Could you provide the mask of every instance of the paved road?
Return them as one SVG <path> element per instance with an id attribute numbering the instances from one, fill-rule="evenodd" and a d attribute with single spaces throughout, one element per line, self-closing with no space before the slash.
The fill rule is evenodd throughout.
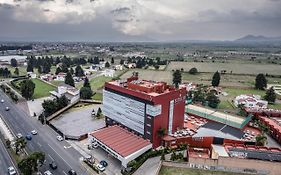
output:
<path id="1" fill-rule="evenodd" d="M 0 93 L 0 99 L 4 99 L 6 101 L 0 104 L 0 113 L 3 117 L 3 118 L 13 131 L 15 134 L 20 133 L 24 136 L 34 129 L 38 131 L 38 135 L 33 136 L 32 140 L 27 142 L 27 151 L 30 152 L 37 151 L 41 151 L 45 152 L 46 156 L 46 164 L 40 169 L 44 171 L 49 169 L 48 164 L 54 160 L 58 166 L 58 170 L 52 171 L 54 175 L 63 175 L 67 174 L 70 169 L 74 169 L 79 175 L 87 175 L 86 169 L 80 165 L 79 158 L 82 156 L 75 149 L 69 148 L 65 149 L 64 146 L 68 147 L 70 146 L 66 141 L 58 142 L 56 139 L 57 134 L 51 128 L 46 125 L 42 126 L 40 122 L 29 116 L 15 105 L 1 90 Z M 11 110 L 7 111 L 4 109 L 8 106 Z"/>
<path id="2" fill-rule="evenodd" d="M 13 164 L 12 160 L 8 153 L 4 144 L 0 138 L 0 174 L 3 175 L 7 174 L 8 167 L 12 166 L 15 167 Z"/>

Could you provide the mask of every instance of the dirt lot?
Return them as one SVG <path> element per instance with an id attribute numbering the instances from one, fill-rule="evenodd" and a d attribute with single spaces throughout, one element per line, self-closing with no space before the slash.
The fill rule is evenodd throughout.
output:
<path id="1" fill-rule="evenodd" d="M 212 72 L 224 70 L 228 70 L 227 71 L 229 74 L 231 70 L 233 74 L 253 74 L 255 75 L 259 73 L 263 73 L 266 74 L 266 73 L 274 75 L 281 75 L 281 65 L 273 64 L 259 64 L 255 63 L 251 64 L 231 63 L 223 63 L 197 62 L 172 62 L 168 65 L 166 70 L 174 70 L 183 68 L 185 72 L 186 71 L 190 71 L 189 70 L 194 67 L 197 68 L 199 72 Z"/>
<path id="2" fill-rule="evenodd" d="M 135 70 L 130 70 L 125 73 L 125 74 L 121 76 L 121 79 L 124 79 L 130 77 L 134 71 L 139 72 L 139 75 L 140 79 L 150 80 L 159 81 L 164 81 L 168 83 L 171 83 L 172 81 L 172 73 L 169 71 L 155 71 L 151 70 L 137 69 L 133 69 Z"/>

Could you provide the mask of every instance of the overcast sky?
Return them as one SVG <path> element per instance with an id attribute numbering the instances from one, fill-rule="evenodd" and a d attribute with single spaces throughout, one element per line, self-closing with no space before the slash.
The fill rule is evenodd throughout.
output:
<path id="1" fill-rule="evenodd" d="M 0 0 L 0 40 L 23 40 L 62 41 L 151 41 L 184 40 L 232 40 L 249 34 L 269 36 L 281 36 L 281 0 Z"/>

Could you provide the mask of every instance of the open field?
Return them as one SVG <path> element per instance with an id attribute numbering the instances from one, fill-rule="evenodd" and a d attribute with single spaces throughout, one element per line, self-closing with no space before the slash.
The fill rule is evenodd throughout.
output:
<path id="1" fill-rule="evenodd" d="M 133 69 L 135 70 L 130 70 L 126 72 L 126 73 L 121 76 L 121 79 L 124 79 L 130 77 L 134 71 L 139 72 L 139 75 L 140 79 L 150 80 L 159 81 L 163 81 L 168 83 L 172 83 L 172 73 L 169 71 L 155 71 L 151 70 L 137 69 Z"/>
<path id="2" fill-rule="evenodd" d="M 247 75 L 227 74 L 221 74 L 221 77 L 220 86 L 225 86 L 244 87 L 254 87 L 256 75 Z M 182 78 L 183 82 L 193 82 L 199 84 L 203 84 L 210 85 L 212 79 L 213 73 L 199 73 L 195 75 L 190 74 L 186 72 L 182 73 Z M 281 84 L 281 78 L 275 78 L 267 77 L 268 83 L 277 83 Z"/>
<path id="3" fill-rule="evenodd" d="M 94 100 L 101 101 L 103 100 L 103 94 L 98 92 L 96 93 L 92 96 L 93 101 Z"/>
<path id="4" fill-rule="evenodd" d="M 170 167 L 162 166 L 160 171 L 159 174 L 160 175 L 244 175 L 246 174 L 238 173 L 225 172 L 219 171 L 215 171 L 199 170 L 186 168 Z"/>
<path id="5" fill-rule="evenodd" d="M 275 75 L 281 75 L 281 65 L 273 64 L 254 64 L 256 63 L 251 64 L 231 63 L 220 63 L 214 62 L 216 63 L 208 62 L 172 62 L 168 65 L 166 70 L 170 70 L 169 71 L 183 68 L 185 72 L 186 71 L 190 71 L 189 70 L 194 67 L 197 68 L 199 72 L 214 72 L 224 70 L 226 70 L 229 74 L 232 70 L 232 73 L 237 74 L 251 74 L 255 75 L 261 73 Z"/>
<path id="6" fill-rule="evenodd" d="M 43 82 L 43 81 L 36 79 L 32 79 L 32 80 L 35 84 L 35 88 L 33 96 L 33 98 L 37 99 L 35 98 L 38 98 L 45 97 L 50 95 L 49 91 L 52 91 L 56 89 L 56 88 L 48 84 Z"/>

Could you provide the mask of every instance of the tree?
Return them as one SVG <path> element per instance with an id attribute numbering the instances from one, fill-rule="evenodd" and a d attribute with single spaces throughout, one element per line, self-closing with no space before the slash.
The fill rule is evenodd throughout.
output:
<path id="1" fill-rule="evenodd" d="M 255 87 L 256 89 L 265 90 L 263 89 L 267 87 L 267 82 L 266 78 L 264 74 L 259 74 L 256 76 L 255 83 Z"/>
<path id="2" fill-rule="evenodd" d="M 124 60 L 122 58 L 120 61 L 120 65 L 123 65 L 124 64 Z"/>
<path id="3" fill-rule="evenodd" d="M 56 70 L 55 74 L 58 75 L 61 71 L 62 73 L 62 69 L 58 66 L 56 69 Z"/>
<path id="4" fill-rule="evenodd" d="M 21 138 L 17 138 L 14 144 L 15 146 L 16 155 L 17 154 L 24 149 L 27 143 L 25 139 L 23 137 Z"/>
<path id="5" fill-rule="evenodd" d="M 271 88 L 267 90 L 265 95 L 264 98 L 264 99 L 268 101 L 268 103 L 273 104 L 275 103 L 276 98 L 276 94 L 272 86 Z"/>
<path id="6" fill-rule="evenodd" d="M 35 84 L 31 81 L 33 80 L 29 80 L 29 79 L 27 80 L 23 80 L 20 85 L 20 89 L 21 93 L 24 98 L 29 99 L 33 96 L 35 87 Z"/>
<path id="7" fill-rule="evenodd" d="M 61 69 L 62 72 L 67 73 L 68 71 L 68 66 L 67 65 L 63 63 Z"/>
<path id="8" fill-rule="evenodd" d="M 70 71 L 71 75 L 75 74 L 74 73 L 74 71 L 72 67 L 71 66 Z"/>
<path id="9" fill-rule="evenodd" d="M 90 87 L 82 87 L 80 90 L 80 97 L 83 99 L 91 99 L 92 95 L 93 95 L 93 93 Z"/>
<path id="10" fill-rule="evenodd" d="M 189 70 L 189 74 L 190 74 L 194 75 L 198 73 L 198 72 L 197 68 L 194 67 Z"/>
<path id="11" fill-rule="evenodd" d="M 38 68 L 38 73 L 41 74 L 42 72 L 42 67 L 40 65 Z"/>
<path id="12" fill-rule="evenodd" d="M 19 69 L 16 67 L 14 71 L 14 74 L 18 76 L 19 74 Z"/>
<path id="13" fill-rule="evenodd" d="M 112 56 L 111 60 L 111 64 L 114 64 L 114 58 Z"/>
<path id="14" fill-rule="evenodd" d="M 94 57 L 93 64 L 100 64 L 100 61 L 98 57 Z"/>
<path id="15" fill-rule="evenodd" d="M 42 152 L 34 152 L 26 158 L 22 159 L 18 164 L 18 167 L 23 174 L 26 175 L 30 175 L 36 172 L 38 172 L 38 167 L 42 165 L 44 163 L 45 159 L 45 154 Z"/>
<path id="16" fill-rule="evenodd" d="M 62 95 L 62 96 L 56 99 L 57 107 L 59 109 L 61 109 L 67 106 L 69 102 L 68 98 L 64 95 Z"/>
<path id="17" fill-rule="evenodd" d="M 99 107 L 97 112 L 96 117 L 99 118 L 102 116 L 102 111 L 100 107 Z"/>
<path id="18" fill-rule="evenodd" d="M 75 75 L 79 77 L 80 77 L 84 76 L 84 71 L 80 65 L 78 65 L 77 67 L 76 65 L 75 71 Z"/>
<path id="19" fill-rule="evenodd" d="M 108 61 L 105 63 L 105 67 L 108 68 L 110 67 L 110 63 Z"/>
<path id="20" fill-rule="evenodd" d="M 14 58 L 12 58 L 11 61 L 11 66 L 13 67 L 17 67 L 18 65 L 17 60 Z"/>
<path id="21" fill-rule="evenodd" d="M 84 82 L 83 87 L 87 87 L 91 88 L 91 86 L 88 78 L 86 76 Z"/>
<path id="22" fill-rule="evenodd" d="M 208 101 L 208 106 L 213 108 L 217 108 L 217 106 L 218 106 L 220 102 L 219 98 L 214 94 L 216 93 L 209 93 L 206 98 L 206 101 Z"/>
<path id="23" fill-rule="evenodd" d="M 27 65 L 27 67 L 26 71 L 29 72 L 33 72 L 33 66 L 30 60 Z"/>
<path id="24" fill-rule="evenodd" d="M 166 133 L 166 129 L 161 127 L 157 130 L 157 134 L 161 139 Z"/>
<path id="25" fill-rule="evenodd" d="M 67 72 L 65 79 L 65 84 L 67 84 L 71 86 L 75 87 L 75 84 L 72 76 L 70 72 Z"/>
<path id="26" fill-rule="evenodd" d="M 178 88 L 180 83 L 181 83 L 182 79 L 182 76 L 180 71 L 178 70 L 176 70 L 173 74 L 173 84 L 174 84 L 176 88 Z"/>
<path id="27" fill-rule="evenodd" d="M 259 146 L 264 146 L 267 142 L 267 138 L 264 134 L 261 134 L 257 135 L 255 139 L 256 139 L 256 145 Z"/>
<path id="28" fill-rule="evenodd" d="M 212 86 L 216 87 L 219 86 L 220 82 L 220 74 L 217 70 L 217 72 L 215 72 L 213 76 L 212 80 L 211 84 L 212 82 Z"/>

